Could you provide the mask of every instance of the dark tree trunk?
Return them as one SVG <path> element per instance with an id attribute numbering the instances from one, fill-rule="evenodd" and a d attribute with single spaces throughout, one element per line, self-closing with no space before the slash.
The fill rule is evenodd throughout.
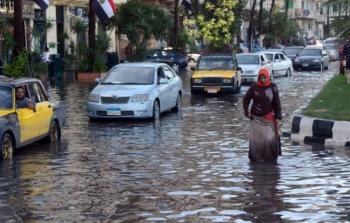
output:
<path id="1" fill-rule="evenodd" d="M 264 0 L 260 0 L 260 4 L 259 15 L 259 36 L 258 34 L 259 38 L 262 34 L 262 21 L 263 17 L 262 19 L 263 9 L 263 4 Z"/>
<path id="2" fill-rule="evenodd" d="M 14 52 L 14 56 L 16 56 L 24 49 L 25 45 L 25 41 L 24 26 L 22 14 L 22 0 L 14 0 L 14 24 L 13 22 L 14 30 L 14 35 L 15 45 Z"/>
<path id="3" fill-rule="evenodd" d="M 288 10 L 289 4 L 289 0 L 286 0 L 285 12 L 285 16 L 287 19 L 288 15 Z"/>
<path id="4" fill-rule="evenodd" d="M 177 47 L 178 34 L 179 28 L 179 9 L 178 4 L 179 6 L 179 0 L 175 0 L 174 5 L 174 22 L 172 40 L 172 44 L 175 50 L 178 50 Z"/>
<path id="5" fill-rule="evenodd" d="M 93 71 L 94 69 L 94 62 L 95 60 L 94 55 L 94 51 L 96 47 L 96 17 L 92 6 L 93 0 L 89 0 L 89 11 L 88 15 L 89 19 L 88 36 L 88 51 L 89 59 L 90 63 L 89 70 Z"/>
<path id="6" fill-rule="evenodd" d="M 275 0 L 272 0 L 271 4 L 270 13 L 271 14 L 272 14 L 274 6 L 275 6 Z"/>
<path id="7" fill-rule="evenodd" d="M 255 12 L 256 0 L 253 0 L 253 4 L 250 12 L 249 24 L 248 33 L 248 47 L 250 53 L 252 49 L 252 34 L 253 24 L 254 16 Z"/>

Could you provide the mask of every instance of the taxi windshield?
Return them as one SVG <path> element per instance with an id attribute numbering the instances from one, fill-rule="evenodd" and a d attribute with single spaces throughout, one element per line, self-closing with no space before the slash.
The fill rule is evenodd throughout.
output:
<path id="1" fill-rule="evenodd" d="M 0 109 L 11 109 L 13 107 L 12 104 L 12 88 L 8 86 L 0 86 Z"/>
<path id="2" fill-rule="evenodd" d="M 228 57 L 202 57 L 200 60 L 198 67 L 199 70 L 233 70 L 234 68 L 234 66 L 232 58 Z"/>

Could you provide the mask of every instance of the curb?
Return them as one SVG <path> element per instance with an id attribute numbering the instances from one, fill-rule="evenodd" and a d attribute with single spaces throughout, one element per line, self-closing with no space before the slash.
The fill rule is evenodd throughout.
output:
<path id="1" fill-rule="evenodd" d="M 306 144 L 322 144 L 327 146 L 331 146 L 350 147 L 350 122 L 344 121 L 336 121 L 332 120 L 320 119 L 309 117 L 298 114 L 293 114 L 290 119 L 290 137 L 292 141 L 302 142 Z"/>

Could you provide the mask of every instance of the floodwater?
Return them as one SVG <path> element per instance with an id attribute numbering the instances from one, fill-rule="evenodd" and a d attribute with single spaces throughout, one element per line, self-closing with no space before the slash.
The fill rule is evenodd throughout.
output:
<path id="1" fill-rule="evenodd" d="M 247 155 L 249 126 L 242 110 L 242 98 L 247 88 L 243 88 L 240 96 L 191 96 L 189 92 L 189 73 L 183 72 L 182 75 L 186 92 L 184 96 L 184 104 L 182 113 L 168 113 L 163 115 L 160 122 L 155 124 L 151 121 L 107 121 L 90 123 L 86 115 L 85 103 L 90 86 L 75 83 L 50 89 L 52 98 L 63 101 L 66 106 L 67 116 L 67 123 L 63 130 L 61 143 L 54 145 L 39 143 L 20 149 L 12 161 L 0 162 L 0 222 L 261 222 L 350 222 L 350 151 L 343 148 L 326 148 L 319 146 L 301 146 L 283 138 L 283 154 L 278 161 L 278 165 L 250 165 Z M 283 126 L 287 130 L 289 116 L 295 109 L 305 106 L 331 76 L 333 71 L 322 72 L 294 73 L 291 78 L 278 78 L 274 81 L 279 85 L 284 115 Z"/>

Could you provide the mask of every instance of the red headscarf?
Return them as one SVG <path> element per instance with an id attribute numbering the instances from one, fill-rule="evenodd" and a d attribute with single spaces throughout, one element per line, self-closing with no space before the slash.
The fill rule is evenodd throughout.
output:
<path id="1" fill-rule="evenodd" d="M 258 83 L 257 81 L 258 86 L 266 87 L 271 85 L 271 81 L 269 71 L 267 68 L 262 68 L 259 70 L 258 79 Z M 260 79 L 260 77 L 261 77 L 264 76 L 266 80 L 264 84 Z"/>

